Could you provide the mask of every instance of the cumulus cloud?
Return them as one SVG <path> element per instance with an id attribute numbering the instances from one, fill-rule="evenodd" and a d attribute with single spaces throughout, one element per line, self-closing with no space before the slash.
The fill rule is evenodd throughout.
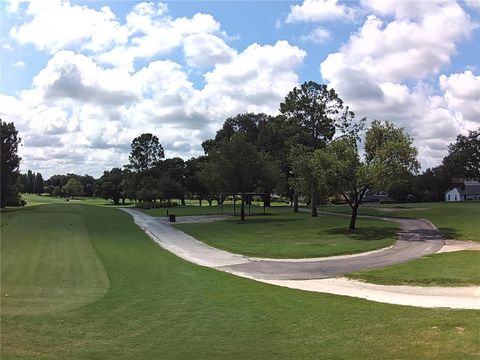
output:
<path id="1" fill-rule="evenodd" d="M 472 97 L 478 96 L 473 89 L 478 87 L 477 80 L 470 71 L 462 75 L 441 76 L 439 84 L 445 94 L 439 95 L 435 88 L 423 82 L 428 77 L 439 73 L 444 66 L 449 64 L 459 42 L 469 37 L 476 26 L 471 20 L 469 16 L 457 3 L 444 1 L 421 2 L 421 12 L 413 2 L 388 2 L 373 0 L 366 0 L 361 3 L 377 15 L 369 15 L 364 23 L 337 52 L 327 56 L 320 66 L 322 76 L 359 115 L 382 120 L 391 120 L 404 127 L 414 136 L 420 149 L 420 156 L 424 167 L 437 164 L 445 154 L 447 144 L 459 133 L 467 129 L 466 121 L 472 121 L 478 109 L 474 104 L 459 94 L 458 89 L 468 85 L 468 95 Z M 440 141 L 443 145 L 443 153 L 438 150 Z M 384 17 L 393 17 L 389 21 L 380 19 Z"/>
<path id="2" fill-rule="evenodd" d="M 11 29 L 10 36 L 15 39 L 21 44 L 32 43 L 40 50 L 44 50 L 54 53 L 59 50 L 75 46 L 82 45 L 89 49 L 97 51 L 113 45 L 126 42 L 128 34 L 125 28 L 119 24 L 109 7 L 105 6 L 98 11 L 85 6 L 73 5 L 66 1 L 30 1 L 27 11 L 27 16 L 31 20 Z"/>
<path id="3" fill-rule="evenodd" d="M 448 76 L 442 74 L 439 79 L 440 87 L 444 92 L 444 96 L 447 103 L 448 108 L 453 112 L 460 115 L 462 119 L 466 121 L 468 126 L 472 128 L 480 126 L 480 76 L 476 76 L 470 71 L 465 71 L 464 73 L 452 74 Z"/>
<path id="4" fill-rule="evenodd" d="M 304 0 L 303 4 L 290 6 L 290 11 L 286 20 L 287 23 L 302 22 L 316 22 L 336 20 L 353 20 L 355 13 L 354 9 L 342 4 L 338 4 L 338 0 Z"/>
<path id="5" fill-rule="evenodd" d="M 198 33 L 196 34 L 191 34 L 186 37 L 183 43 L 183 47 L 187 63 L 190 67 L 201 68 L 210 67 L 216 64 L 225 63 L 229 61 L 237 54 L 236 50 L 230 48 L 220 37 L 206 33 Z"/>

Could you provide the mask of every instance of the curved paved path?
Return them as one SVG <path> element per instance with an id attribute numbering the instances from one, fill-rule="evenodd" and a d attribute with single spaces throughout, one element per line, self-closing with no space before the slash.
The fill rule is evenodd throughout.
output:
<path id="1" fill-rule="evenodd" d="M 398 304 L 429 307 L 480 308 L 480 287 L 461 288 L 462 292 L 429 287 L 425 288 L 419 287 L 420 291 L 407 291 L 407 294 L 399 290 L 407 287 L 373 285 L 345 279 L 330 279 L 347 273 L 390 265 L 407 261 L 437 252 L 444 246 L 444 240 L 440 232 L 429 221 L 417 219 L 381 218 L 382 220 L 395 221 L 400 225 L 399 240 L 391 247 L 368 253 L 320 259 L 279 260 L 251 258 L 214 248 L 172 227 L 165 218 L 152 217 L 138 210 L 123 207 L 122 210 L 133 216 L 135 223 L 162 247 L 191 262 L 267 283 L 306 290 L 353 296 L 383 302 Z M 178 217 L 179 222 L 201 222 L 218 220 L 226 217 L 208 216 Z M 465 297 L 464 303 L 458 300 Z"/>

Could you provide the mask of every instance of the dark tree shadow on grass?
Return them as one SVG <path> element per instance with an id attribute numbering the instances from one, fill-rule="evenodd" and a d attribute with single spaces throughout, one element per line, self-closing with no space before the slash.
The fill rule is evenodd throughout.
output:
<path id="1" fill-rule="evenodd" d="M 354 230 L 350 230 L 345 228 L 337 228 L 329 229 L 325 231 L 327 234 L 334 235 L 341 235 L 346 236 L 355 240 L 364 241 L 371 241 L 382 240 L 388 238 L 395 238 L 396 234 L 396 229 L 387 229 L 372 227 L 362 227 Z"/>
<path id="2" fill-rule="evenodd" d="M 463 234 L 456 229 L 448 227 L 442 227 L 437 229 L 444 235 L 445 239 L 461 239 Z"/>

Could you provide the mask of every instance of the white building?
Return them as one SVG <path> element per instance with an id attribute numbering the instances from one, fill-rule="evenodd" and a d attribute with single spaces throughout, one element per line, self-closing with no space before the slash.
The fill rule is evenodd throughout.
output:
<path id="1" fill-rule="evenodd" d="M 476 181 L 469 181 L 460 186 L 455 187 L 445 192 L 445 201 L 461 201 L 476 200 L 480 200 L 480 182 Z"/>

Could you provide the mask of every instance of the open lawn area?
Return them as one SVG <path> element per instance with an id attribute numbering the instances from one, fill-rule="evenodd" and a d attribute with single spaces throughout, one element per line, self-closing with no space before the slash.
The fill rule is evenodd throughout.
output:
<path id="1" fill-rule="evenodd" d="M 480 285 L 480 251 L 458 251 L 460 252 L 443 253 L 435 254 L 411 261 L 406 263 L 398 264 L 383 268 L 364 271 L 347 275 L 348 277 L 373 283 L 388 285 L 410 285 L 433 286 L 459 286 Z"/>
<path id="2" fill-rule="evenodd" d="M 270 215 L 249 216 L 246 222 L 240 222 L 238 218 L 233 218 L 221 221 L 191 224 L 177 224 L 175 227 L 212 246 L 235 253 L 249 256 L 273 258 L 301 258 L 330 256 L 363 252 L 393 245 L 396 239 L 397 225 L 391 222 L 363 219 L 359 220 L 357 230 L 353 232 L 348 230 L 348 218 L 331 215 L 321 215 L 314 219 L 306 213 L 293 213 L 291 209 L 285 208 L 270 209 Z"/>
<path id="3" fill-rule="evenodd" d="M 208 215 L 217 215 L 221 214 L 230 215 L 234 215 L 235 212 L 238 217 L 240 213 L 240 205 L 238 202 L 235 206 L 229 202 L 222 205 L 216 205 L 208 206 L 208 202 L 204 201 L 202 206 L 194 205 L 188 205 L 188 200 L 186 206 L 178 206 L 170 208 L 142 209 L 137 209 L 151 216 L 158 217 L 167 217 L 167 212 L 170 214 L 174 214 L 177 216 Z M 265 209 L 261 206 L 251 205 L 250 208 L 247 204 L 245 207 L 245 212 L 247 216 L 253 214 L 263 214 Z M 273 208 L 266 208 L 265 212 L 271 212 Z"/>
<path id="4" fill-rule="evenodd" d="M 397 204 L 366 204 L 359 207 L 359 215 L 389 216 L 415 218 L 422 218 L 430 220 L 438 229 L 444 233 L 447 238 L 453 239 L 470 240 L 480 242 L 480 226 L 479 222 L 480 216 L 480 202 L 469 201 L 467 202 L 449 202 L 427 203 Z M 350 213 L 350 208 L 346 205 L 332 205 L 330 206 L 322 206 L 321 210 L 332 212 Z"/>
<path id="5" fill-rule="evenodd" d="M 2 212 L 2 272 L 1 359 L 160 359 L 233 359 L 311 359 L 315 358 L 356 359 L 477 359 L 480 353 L 480 327 L 478 311 L 455 311 L 444 309 L 423 309 L 382 304 L 359 299 L 298 291 L 264 284 L 188 263 L 165 251 L 148 238 L 132 221 L 130 216 L 114 208 L 72 204 L 53 204 Z"/>

